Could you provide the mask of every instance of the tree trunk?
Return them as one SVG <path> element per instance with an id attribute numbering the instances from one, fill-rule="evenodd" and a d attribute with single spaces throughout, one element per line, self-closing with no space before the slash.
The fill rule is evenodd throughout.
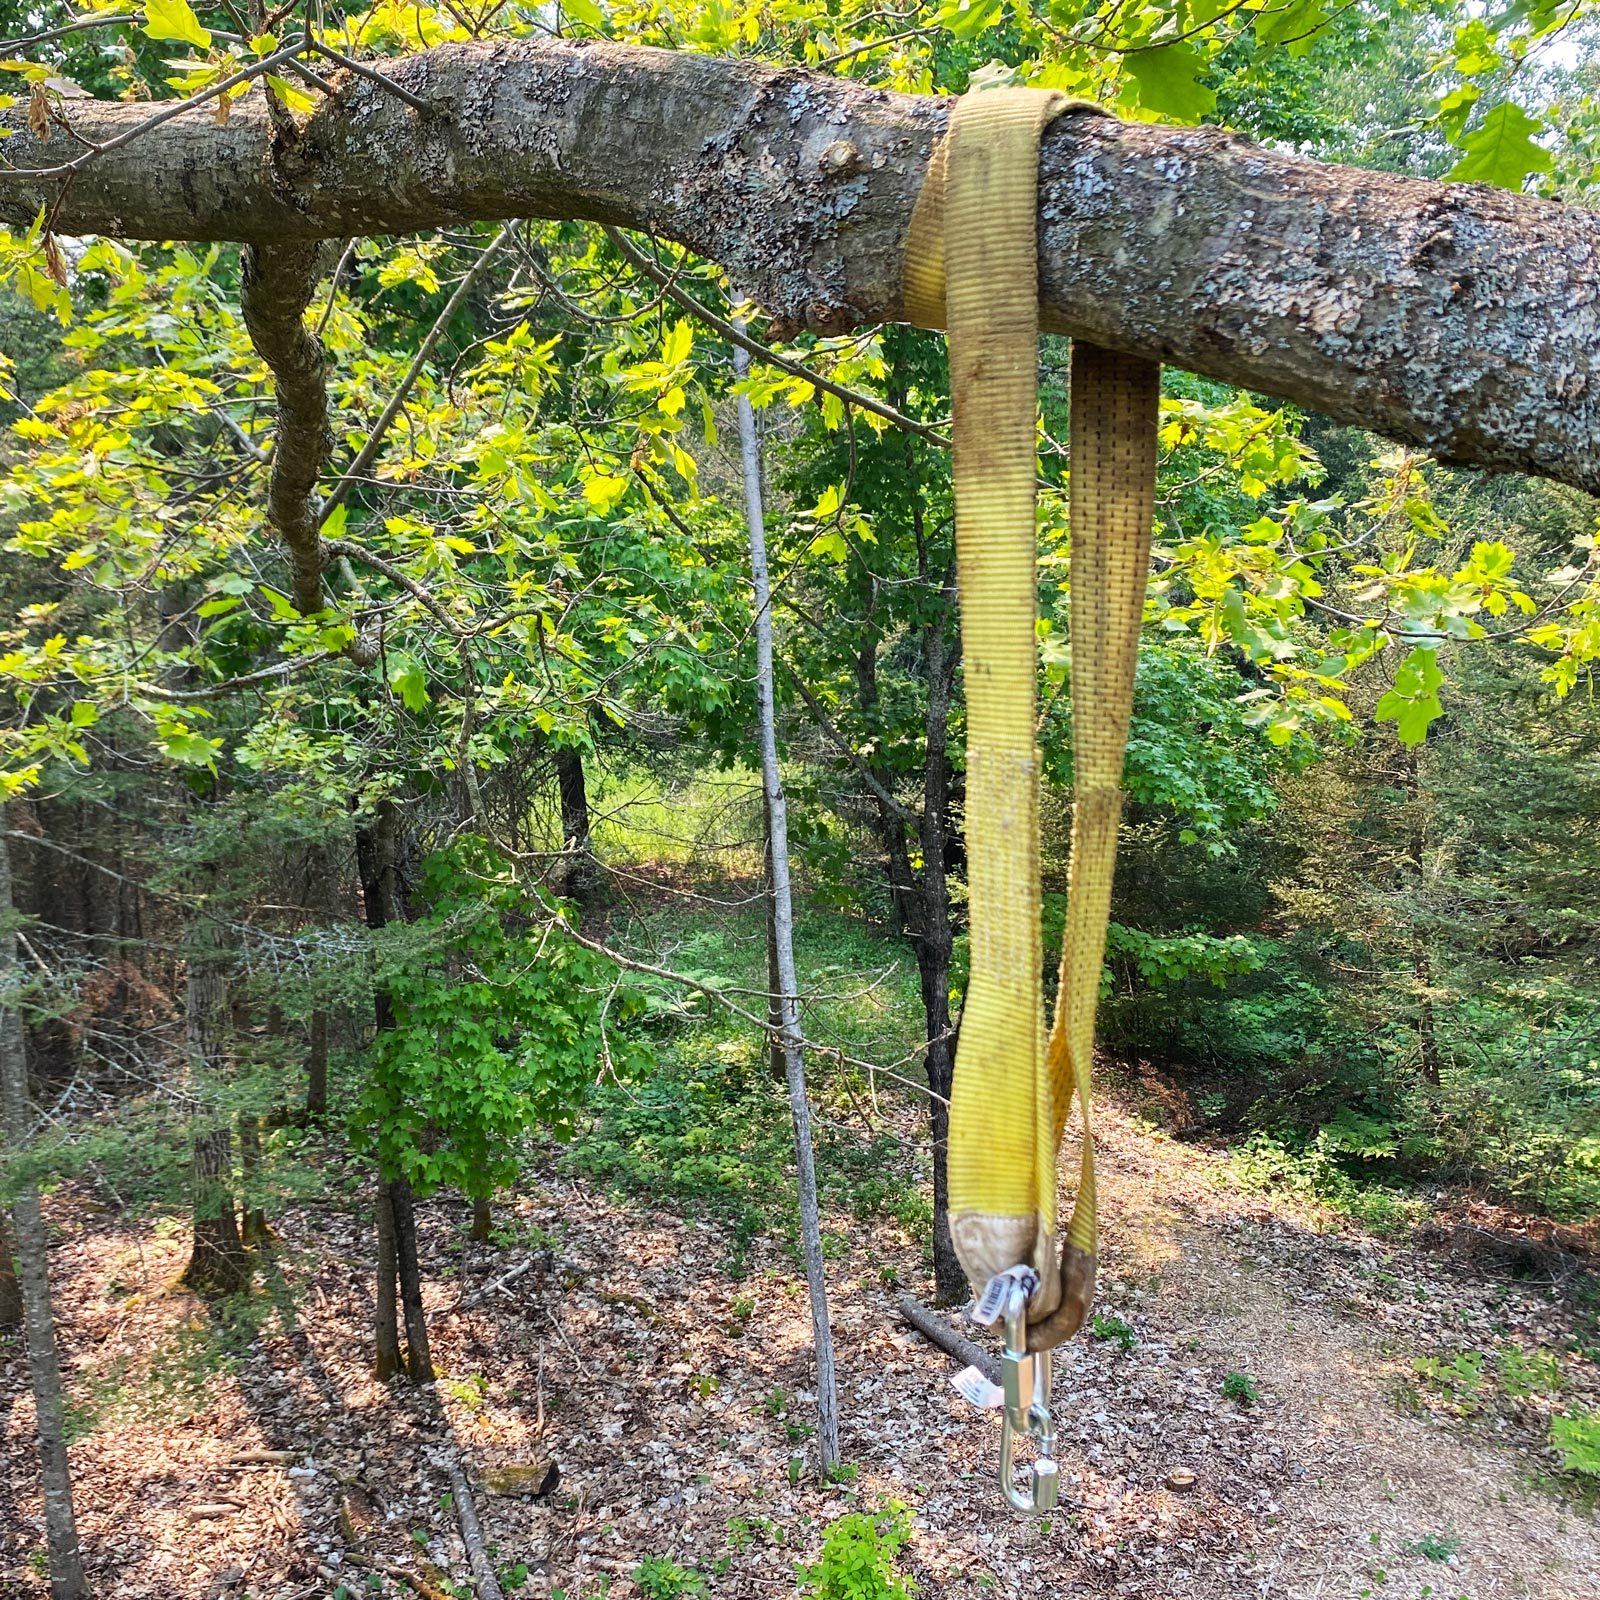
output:
<path id="1" fill-rule="evenodd" d="M 416 1382 L 434 1381 L 422 1298 L 411 1185 L 403 1175 L 379 1174 L 384 1197 L 379 1206 L 378 1370 L 385 1364 L 385 1333 L 392 1341 L 393 1295 L 385 1293 L 384 1274 L 397 1279 L 406 1332 L 408 1375 Z M 398 841 L 398 815 L 391 803 L 384 801 L 372 826 L 357 829 L 357 860 L 367 925 L 377 931 L 405 913 L 397 873 Z M 380 986 L 374 989 L 375 1025 L 380 1033 L 394 1026 L 394 1013 L 389 994 Z M 384 1256 L 391 1243 L 393 1255 L 386 1270 Z M 389 1244 L 385 1241 L 386 1209 Z"/>
<path id="2" fill-rule="evenodd" d="M 0 1206 L 0 1333 L 17 1331 L 23 1327 L 24 1315 L 20 1281 L 16 1271 L 16 1249 L 13 1230 L 8 1213 Z"/>
<path id="3" fill-rule="evenodd" d="M 760 449 L 751 402 L 742 394 L 737 402 L 756 620 L 757 682 L 764 796 L 769 825 L 773 914 L 787 1085 L 794 1127 L 802 1246 L 812 1313 L 818 1393 L 818 1437 L 820 1464 L 825 1475 L 834 1471 L 840 1460 L 835 1364 L 829 1320 L 809 1105 L 805 1084 L 793 943 L 793 919 L 784 792 L 782 786 L 776 744 L 771 600 L 767 564 L 762 498 Z M 741 347 L 734 348 L 735 372 L 741 380 L 749 373 L 749 357 Z"/>
<path id="4" fill-rule="evenodd" d="M 1426 814 L 1421 778 L 1421 755 L 1417 749 L 1403 753 L 1403 786 L 1407 799 L 1407 853 L 1416 901 L 1412 918 L 1412 976 L 1418 1004 L 1417 1029 L 1420 1071 L 1425 1082 L 1436 1089 L 1442 1082 L 1436 1031 L 1430 935 L 1422 915 L 1426 876 Z"/>
<path id="5" fill-rule="evenodd" d="M 775 1082 L 787 1082 L 787 1054 L 783 1037 L 784 1015 L 782 1001 L 783 988 L 779 966 L 776 893 L 773 865 L 771 815 L 764 791 L 763 798 L 764 873 L 764 912 L 767 971 L 768 1072 Z"/>
<path id="6" fill-rule="evenodd" d="M 430 1383 L 435 1380 L 423 1306 L 412 1191 L 408 1179 L 399 1176 L 389 1183 L 389 1195 L 392 1208 L 396 1263 L 407 1344 L 407 1373 L 414 1383 Z"/>
<path id="7" fill-rule="evenodd" d="M 968 1286 L 951 1237 L 948 1204 L 948 1129 L 955 1052 L 949 1005 L 950 974 L 953 942 L 946 860 L 949 838 L 950 773 L 948 747 L 952 654 L 943 616 L 924 627 L 923 664 L 927 682 L 926 749 L 923 804 L 921 821 L 922 873 L 922 926 L 917 946 L 919 975 L 925 1020 L 933 1175 L 933 1256 L 936 1296 L 941 1305 L 965 1299 Z"/>
<path id="8" fill-rule="evenodd" d="M 932 1250 L 936 1300 L 940 1305 L 959 1303 L 969 1293 L 950 1230 L 948 1195 L 949 1101 L 953 1083 L 955 1039 L 949 1005 L 953 935 L 948 877 L 951 836 L 951 780 L 949 730 L 953 678 L 958 659 L 947 630 L 956 614 L 952 575 L 935 573 L 929 549 L 915 442 L 905 438 L 905 459 L 919 581 L 934 608 L 922 630 L 921 649 L 925 696 L 923 801 L 918 825 L 922 864 L 916 949 L 924 1019 L 933 1189 Z M 897 368 L 892 368 L 892 394 L 899 409 L 906 405 L 906 392 Z"/>
<path id="9" fill-rule="evenodd" d="M 492 1211 L 490 1198 L 481 1195 L 472 1197 L 472 1219 L 470 1237 L 474 1243 L 488 1243 L 490 1239 L 492 1220 Z"/>
<path id="10" fill-rule="evenodd" d="M 88 1593 L 80 1557 L 65 1436 L 61 1379 L 48 1275 L 48 1245 L 37 1185 L 25 1181 L 13 1198 L 12 1212 L 30 1377 L 36 1416 L 36 1433 L 46 1525 L 48 1572 L 52 1600 L 84 1600 Z M 0 1104 L 8 1152 L 21 1156 L 33 1135 L 22 1017 L 13 991 L 19 980 L 9 848 L 0 836 L 0 997 L 11 1002 L 0 1014 Z"/>
<path id="11" fill-rule="evenodd" d="M 911 869 L 904 818 L 896 813 L 878 791 L 873 793 L 878 836 L 885 852 L 885 868 L 890 897 L 890 926 L 896 938 L 914 930 L 917 892 Z M 869 607 L 865 634 L 855 656 L 855 672 L 861 713 L 869 739 L 876 748 L 882 739 L 877 663 L 880 635 L 871 615 L 876 607 L 876 583 Z M 867 768 L 879 791 L 893 793 L 892 774 L 878 762 L 867 762 Z M 905 441 L 908 466 L 912 469 L 911 494 L 916 496 L 914 442 L 908 435 Z M 904 393 L 891 391 L 891 403 L 903 412 L 906 404 Z"/>
<path id="12" fill-rule="evenodd" d="M 589 932 L 597 906 L 599 882 L 592 850 L 589 807 L 582 753 L 568 746 L 555 749 L 554 759 L 558 782 L 563 842 L 563 848 L 568 854 L 562 878 L 562 892 L 578 906 L 580 931 Z"/>
<path id="13" fill-rule="evenodd" d="M 259 1118 L 252 1112 L 240 1113 L 238 1130 L 241 1168 L 242 1239 L 245 1246 L 266 1247 L 271 1244 L 271 1233 L 261 1201 L 261 1154 Z"/>
<path id="14" fill-rule="evenodd" d="M 395 1224 L 388 1185 L 380 1180 L 376 1186 L 376 1299 L 374 1376 L 385 1383 L 402 1370 L 397 1314 L 397 1280 Z"/>
<path id="15" fill-rule="evenodd" d="M 222 1296 L 240 1291 L 247 1284 L 249 1268 L 236 1216 L 231 1131 L 227 1115 L 215 1105 L 216 1088 L 228 1067 L 230 1002 L 226 955 L 216 926 L 203 912 L 191 916 L 186 938 L 185 975 L 186 1086 L 195 1111 L 191 1167 L 193 1247 L 181 1281 L 202 1296 Z"/>
<path id="16" fill-rule="evenodd" d="M 193 1221 L 193 1251 L 180 1281 L 204 1297 L 219 1297 L 242 1291 L 248 1279 L 248 1265 L 235 1208 L 232 1132 L 225 1122 L 194 1133 L 191 1166 Z"/>
<path id="17" fill-rule="evenodd" d="M 320 1007 L 312 1012 L 309 1023 L 305 1109 L 308 1117 L 320 1117 L 326 1114 L 328 1107 L 328 1018 L 326 1010 Z"/>

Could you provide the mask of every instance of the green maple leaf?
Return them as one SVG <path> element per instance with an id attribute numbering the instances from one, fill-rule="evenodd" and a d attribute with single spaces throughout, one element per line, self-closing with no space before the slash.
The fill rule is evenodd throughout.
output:
<path id="1" fill-rule="evenodd" d="M 1432 722 L 1442 714 L 1442 706 L 1437 691 L 1444 679 L 1434 650 L 1424 645 L 1412 650 L 1397 672 L 1394 687 L 1379 700 L 1373 715 L 1378 722 L 1394 722 L 1399 739 L 1404 745 L 1415 746 L 1422 743 Z"/>
<path id="2" fill-rule="evenodd" d="M 1254 26 L 1257 39 L 1265 47 L 1285 45 L 1292 57 L 1304 56 L 1315 42 L 1315 36 L 1327 23 L 1329 19 L 1322 0 L 1299 0 L 1283 9 L 1271 9 L 1258 14 Z"/>
<path id="3" fill-rule="evenodd" d="M 1133 51 L 1126 59 L 1127 67 L 1136 84 L 1138 102 L 1143 108 L 1182 122 L 1197 122 L 1216 109 L 1216 93 L 1197 81 L 1205 60 L 1200 51 L 1188 44 L 1179 43 L 1148 50 Z"/>
<path id="4" fill-rule="evenodd" d="M 203 49 L 210 46 L 212 36 L 199 22 L 187 0 L 148 0 L 145 7 L 146 23 L 143 31 L 151 38 L 157 40 L 175 40 L 189 43 Z"/>
<path id="5" fill-rule="evenodd" d="M 1490 110 L 1479 127 L 1458 142 L 1464 156 L 1445 176 L 1448 181 L 1481 182 L 1520 191 L 1529 174 L 1553 170 L 1552 155 L 1533 141 L 1533 136 L 1543 130 L 1544 123 L 1527 115 L 1519 106 L 1506 102 Z"/>

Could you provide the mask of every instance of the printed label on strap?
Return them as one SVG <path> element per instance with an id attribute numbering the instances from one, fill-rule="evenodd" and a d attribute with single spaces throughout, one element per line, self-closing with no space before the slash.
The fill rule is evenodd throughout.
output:
<path id="1" fill-rule="evenodd" d="M 1001 1315 L 1013 1285 L 1020 1285 L 1026 1300 L 1037 1290 L 1040 1280 L 1033 1268 L 1019 1264 L 991 1278 L 978 1301 L 969 1314 L 973 1321 L 984 1326 L 993 1325 Z"/>
<path id="2" fill-rule="evenodd" d="M 1003 1390 L 988 1379 L 984 1373 L 974 1366 L 969 1366 L 949 1380 L 953 1388 L 973 1405 L 984 1410 L 997 1409 L 1003 1405 L 1005 1397 Z"/>

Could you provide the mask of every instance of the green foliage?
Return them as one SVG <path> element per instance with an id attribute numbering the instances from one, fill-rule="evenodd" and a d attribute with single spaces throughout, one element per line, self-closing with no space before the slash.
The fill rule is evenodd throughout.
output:
<path id="1" fill-rule="evenodd" d="M 632 1579 L 646 1600 L 683 1600 L 683 1597 L 701 1595 L 707 1584 L 704 1575 L 693 1568 L 685 1568 L 670 1558 L 663 1556 L 647 1556 L 635 1565 L 631 1573 Z"/>
<path id="2" fill-rule="evenodd" d="M 467 838 L 426 860 L 419 895 L 427 909 L 414 923 L 385 929 L 378 950 L 375 977 L 393 1010 L 393 1026 L 379 1031 L 372 1048 L 373 1063 L 352 1118 L 359 1146 L 371 1150 L 387 1173 L 404 1174 L 423 1195 L 446 1183 L 483 1197 L 515 1176 L 517 1139 L 531 1127 L 566 1136 L 607 1050 L 627 1060 L 630 1048 L 618 1032 L 603 1033 L 606 1002 L 613 975 L 607 965 L 553 927 L 538 925 L 541 908 L 482 843 Z M 629 1007 L 613 1006 L 611 1022 L 626 1021 Z"/>
<path id="3" fill-rule="evenodd" d="M 1427 1533 L 1416 1540 L 1403 1546 L 1402 1553 L 1441 1563 L 1446 1562 L 1459 1553 L 1462 1543 L 1461 1536 L 1452 1529 L 1443 1534 Z"/>
<path id="4" fill-rule="evenodd" d="M 1563 1375 L 1560 1361 L 1551 1352 L 1539 1350 L 1527 1355 L 1515 1346 L 1506 1346 L 1499 1352 L 1497 1360 L 1499 1384 L 1505 1394 L 1516 1399 L 1558 1394 L 1563 1384 Z"/>
<path id="5" fill-rule="evenodd" d="M 1235 1370 L 1227 1373 L 1222 1382 L 1221 1391 L 1224 1397 L 1240 1405 L 1252 1405 L 1258 1402 L 1260 1397 L 1258 1388 L 1254 1379 L 1249 1374 Z"/>
<path id="6" fill-rule="evenodd" d="M 1108 1313 L 1095 1312 L 1091 1318 L 1090 1333 L 1097 1340 L 1114 1342 L 1123 1353 L 1131 1351 L 1139 1341 L 1132 1325 L 1122 1318 Z"/>
<path id="7" fill-rule="evenodd" d="M 1482 1353 L 1476 1350 L 1462 1350 L 1448 1357 L 1428 1356 L 1414 1358 L 1412 1364 L 1414 1373 L 1446 1398 L 1450 1408 L 1458 1415 L 1470 1415 L 1481 1409 L 1490 1379 Z"/>
<path id="8" fill-rule="evenodd" d="M 910 1513 L 904 1504 L 892 1500 L 877 1512 L 850 1512 L 829 1525 L 818 1562 L 796 1568 L 801 1594 L 820 1600 L 910 1600 L 912 1590 L 908 1579 L 898 1570 L 897 1559 L 911 1537 Z"/>
<path id="9" fill-rule="evenodd" d="M 1600 1413 L 1579 1412 L 1552 1418 L 1550 1428 L 1551 1443 L 1561 1453 L 1563 1470 L 1590 1477 L 1600 1477 Z"/>
<path id="10" fill-rule="evenodd" d="M 1411 1231 L 1424 1213 L 1423 1203 L 1400 1188 L 1351 1173 L 1339 1147 L 1350 1139 L 1350 1125 L 1329 1124 L 1308 1141 L 1291 1143 L 1262 1129 L 1251 1133 L 1231 1157 L 1231 1167 L 1238 1181 L 1246 1188 L 1280 1191 L 1332 1208 L 1381 1235 L 1398 1235 Z"/>

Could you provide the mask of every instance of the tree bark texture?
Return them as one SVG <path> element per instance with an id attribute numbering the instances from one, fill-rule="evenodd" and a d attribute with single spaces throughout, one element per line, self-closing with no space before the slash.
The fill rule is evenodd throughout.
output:
<path id="1" fill-rule="evenodd" d="M 946 859 L 951 828 L 950 797 L 949 725 L 953 660 L 945 617 L 936 617 L 923 628 L 923 664 L 927 695 L 923 809 L 920 821 L 922 857 L 921 927 L 917 944 L 919 976 L 925 1019 L 932 1159 L 933 1217 L 933 1262 L 938 1303 L 951 1304 L 965 1299 L 969 1290 L 950 1232 L 948 1190 L 949 1099 L 952 1091 L 955 1048 L 949 1005 L 953 937 Z"/>
<path id="2" fill-rule="evenodd" d="M 580 931 L 589 932 L 593 924 L 600 885 L 592 849 L 589 806 L 582 752 L 570 747 L 559 747 L 554 752 L 564 850 L 569 853 L 563 877 L 562 892 L 576 903 L 579 911 Z"/>
<path id="3" fill-rule="evenodd" d="M 249 244 L 242 258 L 241 311 L 253 345 L 273 374 L 277 415 L 277 434 L 273 449 L 267 500 L 267 518 L 288 553 L 291 571 L 291 595 L 301 614 L 316 613 L 322 602 L 317 481 L 333 446 L 328 418 L 325 357 L 321 342 L 304 317 L 321 274 L 319 242 Z"/>
<path id="4" fill-rule="evenodd" d="M 238 1133 L 240 1156 L 241 1198 L 241 1236 L 246 1246 L 263 1248 L 270 1247 L 272 1236 L 262 1203 L 261 1178 L 262 1155 L 260 1137 L 260 1118 L 252 1112 L 244 1112 L 239 1115 Z"/>
<path id="5" fill-rule="evenodd" d="M 840 1464 L 840 1452 L 835 1365 L 829 1317 L 809 1105 L 805 1081 L 793 940 L 793 916 L 785 801 L 777 753 L 771 597 L 766 555 L 760 449 L 753 409 L 746 394 L 738 398 L 739 433 L 754 595 L 761 758 L 769 849 L 772 914 L 787 1087 L 794 1127 L 801 1238 L 813 1323 L 820 1465 L 827 1474 Z M 748 376 L 749 357 L 742 347 L 735 347 L 734 362 L 737 378 Z"/>
<path id="6" fill-rule="evenodd" d="M 376 1187 L 375 1210 L 376 1238 L 376 1295 L 374 1376 L 385 1383 L 402 1370 L 397 1311 L 397 1276 L 394 1217 L 388 1185 L 380 1180 Z"/>
<path id="7" fill-rule="evenodd" d="M 186 1029 L 190 1077 L 199 1102 L 192 1147 L 191 1174 L 194 1247 L 181 1281 L 199 1294 L 219 1296 L 237 1292 L 245 1286 L 249 1271 L 235 1207 L 232 1133 L 225 1114 L 211 1104 L 213 1084 L 226 1067 L 229 1002 L 226 968 L 212 926 L 201 916 L 193 919 L 185 968 Z"/>
<path id="8" fill-rule="evenodd" d="M 829 333 L 901 316 L 901 252 L 928 155 L 947 122 L 948 100 L 896 94 L 802 70 L 597 42 L 456 43 L 385 64 L 385 73 L 431 107 L 426 117 L 378 85 L 346 74 L 293 145 L 276 144 L 263 112 L 243 105 L 220 127 L 207 106 L 183 114 L 60 179 L 24 175 L 61 164 L 65 139 L 29 134 L 24 102 L 2 116 L 9 176 L 0 173 L 0 218 L 26 226 L 44 206 L 58 231 L 151 239 L 233 239 L 272 246 L 526 216 L 593 220 L 648 231 L 725 265 L 737 286 L 787 324 Z M 1217 128 L 1171 128 L 1082 113 L 1061 116 L 1046 133 L 1040 161 L 1041 297 L 1049 325 L 1107 346 L 1269 393 L 1423 447 L 1447 461 L 1531 472 L 1600 492 L 1600 214 L 1469 183 L 1445 184 L 1329 165 L 1259 148 Z M 149 105 L 72 99 L 58 107 L 80 136 L 101 142 L 149 116 Z"/>
<path id="9" fill-rule="evenodd" d="M 326 1114 L 328 1107 L 328 1012 L 319 1007 L 312 1014 L 309 1021 L 305 1109 L 308 1116 L 319 1117 Z"/>
<path id="10" fill-rule="evenodd" d="M 36 1414 L 36 1434 L 46 1526 L 48 1573 L 52 1600 L 83 1600 L 88 1592 L 80 1556 L 65 1435 L 62 1386 L 48 1276 L 48 1242 L 36 1184 L 26 1181 L 12 1198 L 12 1219 L 30 1379 Z M 11 1003 L 0 1014 L 0 1113 L 7 1150 L 20 1153 L 31 1140 L 33 1129 L 22 1017 L 12 994 L 3 995 Z M 0 982 L 8 991 L 19 978 L 9 847 L 0 837 Z"/>
<path id="11" fill-rule="evenodd" d="M 413 1197 L 410 1183 L 404 1176 L 393 1179 L 388 1185 L 393 1221 L 396 1266 L 406 1338 L 408 1376 L 416 1383 L 435 1382 L 422 1297 Z"/>
<path id="12" fill-rule="evenodd" d="M 435 1381 L 423 1306 L 412 1188 L 405 1176 L 381 1173 L 378 1218 L 377 1371 L 383 1376 L 387 1349 L 393 1348 L 398 1371 L 397 1339 L 394 1330 L 394 1287 L 397 1282 L 406 1338 L 406 1372 L 415 1383 Z M 357 830 L 357 860 L 367 926 L 376 930 L 405 915 L 405 908 L 398 875 L 399 815 L 392 803 L 384 801 L 372 825 Z M 375 1025 L 380 1032 L 394 1026 L 394 1011 L 388 993 L 380 986 L 374 990 Z"/>
<path id="13" fill-rule="evenodd" d="M 8 1214 L 4 1207 L 0 1207 L 0 1333 L 13 1332 L 23 1328 L 24 1314 L 20 1283 L 16 1269 L 16 1248 L 13 1228 Z"/>

